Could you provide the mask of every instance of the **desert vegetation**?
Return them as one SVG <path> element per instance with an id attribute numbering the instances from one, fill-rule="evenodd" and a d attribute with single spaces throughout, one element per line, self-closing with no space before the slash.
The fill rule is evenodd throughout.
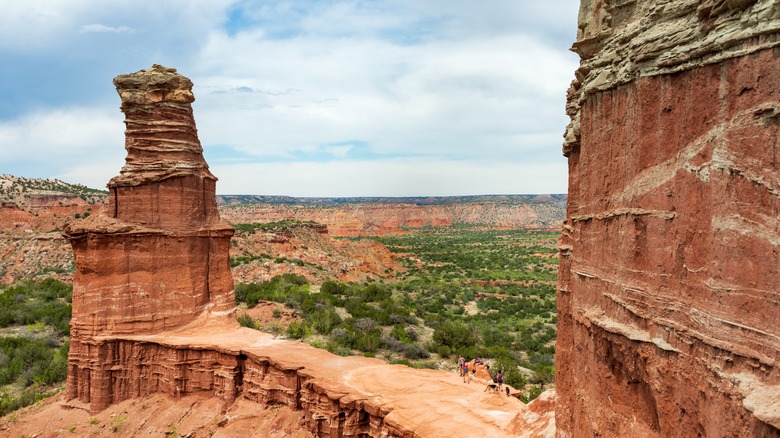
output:
<path id="1" fill-rule="evenodd" d="M 263 301 L 278 303 L 272 321 L 256 321 L 244 313 L 238 320 L 241 325 L 306 342 L 340 355 L 365 355 L 411 366 L 454 370 L 458 353 L 469 359 L 480 357 L 491 365 L 491 370 L 503 370 L 507 384 L 524 389 L 524 398 L 531 399 L 552 382 L 556 332 L 555 287 L 557 268 L 556 233 L 534 230 L 498 230 L 479 227 L 457 226 L 405 230 L 403 234 L 358 239 L 375 240 L 385 245 L 404 269 L 399 272 L 386 272 L 386 279 L 361 283 L 339 281 L 335 279 L 314 281 L 290 272 L 259 283 L 237 283 L 235 288 L 237 305 L 249 308 Z M 54 393 L 63 386 L 66 375 L 72 286 L 51 278 L 43 281 L 22 281 L 0 287 L 0 416 Z M 288 221 L 264 224 L 236 224 L 238 236 L 256 233 L 284 233 L 291 225 Z M 233 257 L 230 264 L 237 266 L 255 259 L 298 265 L 304 262 L 271 254 L 259 253 Z M 283 306 L 292 318 L 281 318 Z"/>
<path id="2" fill-rule="evenodd" d="M 265 282 L 236 285 L 236 300 L 239 305 L 251 307 L 263 300 L 277 302 L 297 311 L 300 319 L 288 326 L 284 334 L 341 355 L 363 354 L 417 367 L 453 369 L 458 353 L 469 359 L 479 357 L 491 364 L 493 370 L 503 370 L 507 384 L 526 390 L 525 399 L 532 399 L 554 379 L 553 359 L 556 329 L 555 284 L 557 272 L 556 233 L 530 230 L 487 230 L 466 227 L 411 230 L 407 234 L 372 238 L 386 244 L 408 269 L 392 282 L 346 283 L 327 281 L 319 285 L 310 285 L 304 276 L 284 274 Z M 274 322 L 259 324 L 244 315 L 242 325 L 278 333 L 281 328 Z"/>
<path id="3" fill-rule="evenodd" d="M 59 390 L 66 377 L 67 371 L 68 340 L 71 311 L 72 286 L 53 279 L 48 279 L 41 282 L 20 282 L 0 289 L 0 416 L 19 408 L 30 404 Z"/>
<path id="4" fill-rule="evenodd" d="M 77 196 L 85 202 L 89 204 L 98 204 L 103 202 L 108 195 L 108 191 L 94 189 L 78 184 L 69 184 L 57 179 L 45 179 L 17 177 L 12 175 L 4 174 L 0 176 L 0 203 L 14 205 L 20 208 L 25 208 L 30 196 L 46 193 Z"/>

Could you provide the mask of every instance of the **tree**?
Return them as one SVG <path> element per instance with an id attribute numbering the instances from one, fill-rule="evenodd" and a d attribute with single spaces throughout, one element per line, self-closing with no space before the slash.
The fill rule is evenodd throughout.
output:
<path id="1" fill-rule="evenodd" d="M 476 345 L 476 340 L 470 328 L 464 324 L 459 322 L 445 321 L 433 332 L 433 342 L 438 346 L 447 346 L 453 352 Z"/>

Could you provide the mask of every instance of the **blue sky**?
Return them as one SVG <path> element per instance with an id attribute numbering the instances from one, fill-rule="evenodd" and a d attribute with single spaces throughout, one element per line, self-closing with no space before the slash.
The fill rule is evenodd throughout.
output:
<path id="1" fill-rule="evenodd" d="M 578 1 L 470 0 L 278 0 L 256 1 L 206 0 L 0 0 L 0 172 L 19 176 L 53 178 L 103 189 L 124 163 L 123 117 L 112 81 L 114 76 L 147 68 L 156 63 L 175 68 L 195 82 L 195 116 L 206 159 L 218 180 L 217 193 L 305 196 L 428 196 L 566 192 L 566 160 L 561 154 L 562 134 L 568 120 L 564 112 L 565 95 L 578 61 L 568 49 L 575 38 Z"/>

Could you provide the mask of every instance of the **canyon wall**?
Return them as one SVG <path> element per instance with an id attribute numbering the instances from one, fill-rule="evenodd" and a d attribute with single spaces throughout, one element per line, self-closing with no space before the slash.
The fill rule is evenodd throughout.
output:
<path id="1" fill-rule="evenodd" d="M 565 134 L 564 154 L 569 158 L 569 196 L 561 248 L 558 301 L 559 315 L 556 367 L 558 436 L 709 436 L 779 436 L 780 423 L 780 257 L 780 183 L 778 139 L 780 124 L 780 4 L 766 0 L 694 0 L 642 2 L 627 0 L 582 0 L 577 41 L 573 48 L 582 59 L 568 94 L 567 112 L 573 118 Z"/>
<path id="2" fill-rule="evenodd" d="M 220 206 L 221 215 L 230 223 L 270 222 L 288 220 L 312 221 L 327 225 L 330 234 L 336 236 L 369 236 L 402 233 L 409 228 L 432 227 L 445 227 L 461 225 L 483 226 L 513 229 L 527 228 L 542 229 L 559 229 L 565 212 L 556 201 L 492 201 L 453 203 L 429 205 L 386 203 L 355 203 L 335 205 L 257 204 L 228 204 Z"/>
<path id="3" fill-rule="evenodd" d="M 344 282 L 391 277 L 399 269 L 384 246 L 368 240 L 335 239 L 331 236 L 374 236 L 408 232 L 413 228 L 462 226 L 507 229 L 521 228 L 558 230 L 566 213 L 561 203 L 565 195 L 517 195 L 434 198 L 340 198 L 326 202 L 330 198 L 285 198 L 283 203 L 269 196 L 218 196 L 217 200 L 220 217 L 232 224 L 263 223 L 290 220 L 301 222 L 312 221 L 324 225 L 319 227 L 304 225 L 286 224 L 295 232 L 244 232 L 235 234 L 231 241 L 231 256 L 234 261 L 233 277 L 240 282 L 260 282 L 280 274 L 291 272 L 306 276 L 313 284 L 334 278 Z M 43 279 L 53 276 L 62 281 L 71 282 L 75 264 L 70 244 L 59 234 L 68 221 L 100 213 L 107 207 L 114 215 L 115 200 L 108 206 L 109 195 L 58 181 L 0 175 L 0 189 L 11 199 L 0 206 L 0 284 L 8 284 L 18 280 Z M 271 255 L 266 261 L 240 261 L 263 253 Z M 290 260 L 299 260 L 317 265 L 300 266 Z M 307 228 L 321 230 L 315 234 L 306 232 Z"/>
<path id="4" fill-rule="evenodd" d="M 356 240 L 350 239 L 337 239 L 328 235 L 328 229 L 323 224 L 291 223 L 274 230 L 248 232 L 237 232 L 233 239 L 231 249 L 234 265 L 231 273 L 238 283 L 257 283 L 270 280 L 274 276 L 290 273 L 304 276 L 312 284 L 321 284 L 325 281 L 335 279 L 342 282 L 356 282 L 361 283 L 371 280 L 392 278 L 399 273 L 404 272 L 405 268 L 396 262 L 395 255 L 382 243 L 367 239 Z"/>

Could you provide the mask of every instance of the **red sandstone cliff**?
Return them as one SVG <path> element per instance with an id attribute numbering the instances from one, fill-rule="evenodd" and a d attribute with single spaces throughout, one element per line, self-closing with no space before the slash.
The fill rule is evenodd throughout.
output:
<path id="1" fill-rule="evenodd" d="M 238 264 L 232 268 L 233 278 L 242 283 L 266 281 L 277 275 L 292 273 L 305 276 L 312 284 L 320 284 L 327 280 L 336 279 L 343 282 L 363 282 L 368 279 L 391 278 L 405 269 L 395 262 L 392 253 L 381 243 L 368 240 L 335 239 L 329 236 L 327 226 L 302 224 L 289 226 L 281 230 L 264 232 L 260 231 L 239 233 L 234 237 L 230 255 L 236 260 L 250 258 L 247 262 Z M 255 259 L 250 256 L 260 254 L 272 255 L 272 257 Z"/>
<path id="2" fill-rule="evenodd" d="M 327 236 L 368 236 L 407 232 L 409 228 L 469 225 L 514 229 L 521 228 L 558 229 L 563 216 L 557 200 L 547 196 L 537 196 L 532 200 L 500 199 L 425 205 L 388 203 L 380 198 L 372 202 L 334 205 L 277 204 L 219 205 L 220 216 L 230 223 L 261 223 L 285 220 L 312 221 L 327 225 L 327 234 L 306 232 L 304 226 L 288 236 L 265 233 L 239 233 L 232 238 L 231 257 L 239 258 L 265 253 L 272 257 L 267 260 L 240 264 L 232 270 L 237 281 L 260 281 L 285 272 L 299 273 L 315 283 L 331 278 L 346 281 L 362 281 L 366 279 L 387 277 L 385 271 L 399 269 L 382 245 L 365 241 L 333 239 Z M 14 202 L 0 207 L 0 283 L 10 283 L 16 280 L 54 276 L 63 281 L 71 281 L 74 262 L 70 245 L 58 235 L 67 222 L 86 215 L 99 214 L 109 197 L 89 192 L 74 197 L 62 192 L 33 208 L 29 205 L 30 192 L 22 191 L 20 181 L 32 187 L 51 187 L 57 180 L 31 179 L 0 175 L 0 186 L 8 182 L 6 192 L 14 194 Z M 277 257 L 317 264 L 321 269 L 284 262 L 274 262 Z"/>
<path id="3" fill-rule="evenodd" d="M 385 246 L 376 242 L 343 240 L 330 237 L 326 227 L 320 226 L 319 231 L 304 226 L 281 232 L 237 233 L 231 240 L 230 256 L 239 259 L 266 253 L 269 257 L 238 264 L 231 269 L 236 282 L 257 282 L 267 280 L 276 275 L 290 272 L 302 275 L 314 283 L 335 279 L 348 282 L 391 277 L 402 268 L 398 266 Z M 104 206 L 51 206 L 31 212 L 10 205 L 0 208 L 0 284 L 8 284 L 18 280 L 54 278 L 70 283 L 73 278 L 74 258 L 71 246 L 58 232 L 77 215 L 100 214 Z M 306 265 L 299 265 L 297 261 L 304 261 Z"/>
<path id="4" fill-rule="evenodd" d="M 559 275 L 559 326 L 557 347 L 558 435 L 564 437 L 595 436 L 778 436 L 780 425 L 780 248 L 780 182 L 777 155 L 780 103 L 780 9 L 774 1 L 665 1 L 651 2 L 582 0 L 578 38 L 573 48 L 583 58 L 570 92 L 567 109 L 573 120 L 567 131 L 564 152 L 569 158 L 569 196 Z"/>
<path id="5" fill-rule="evenodd" d="M 363 236 L 380 235 L 403 232 L 404 228 L 435 227 L 458 225 L 481 225 L 499 228 L 528 228 L 559 229 L 562 218 L 561 209 L 552 202 L 470 202 L 433 205 L 399 204 L 380 203 L 346 204 L 335 206 L 276 204 L 224 205 L 220 207 L 221 213 L 226 220 L 233 223 L 270 222 L 292 219 L 317 222 L 327 225 L 330 234 L 337 236 Z"/>

